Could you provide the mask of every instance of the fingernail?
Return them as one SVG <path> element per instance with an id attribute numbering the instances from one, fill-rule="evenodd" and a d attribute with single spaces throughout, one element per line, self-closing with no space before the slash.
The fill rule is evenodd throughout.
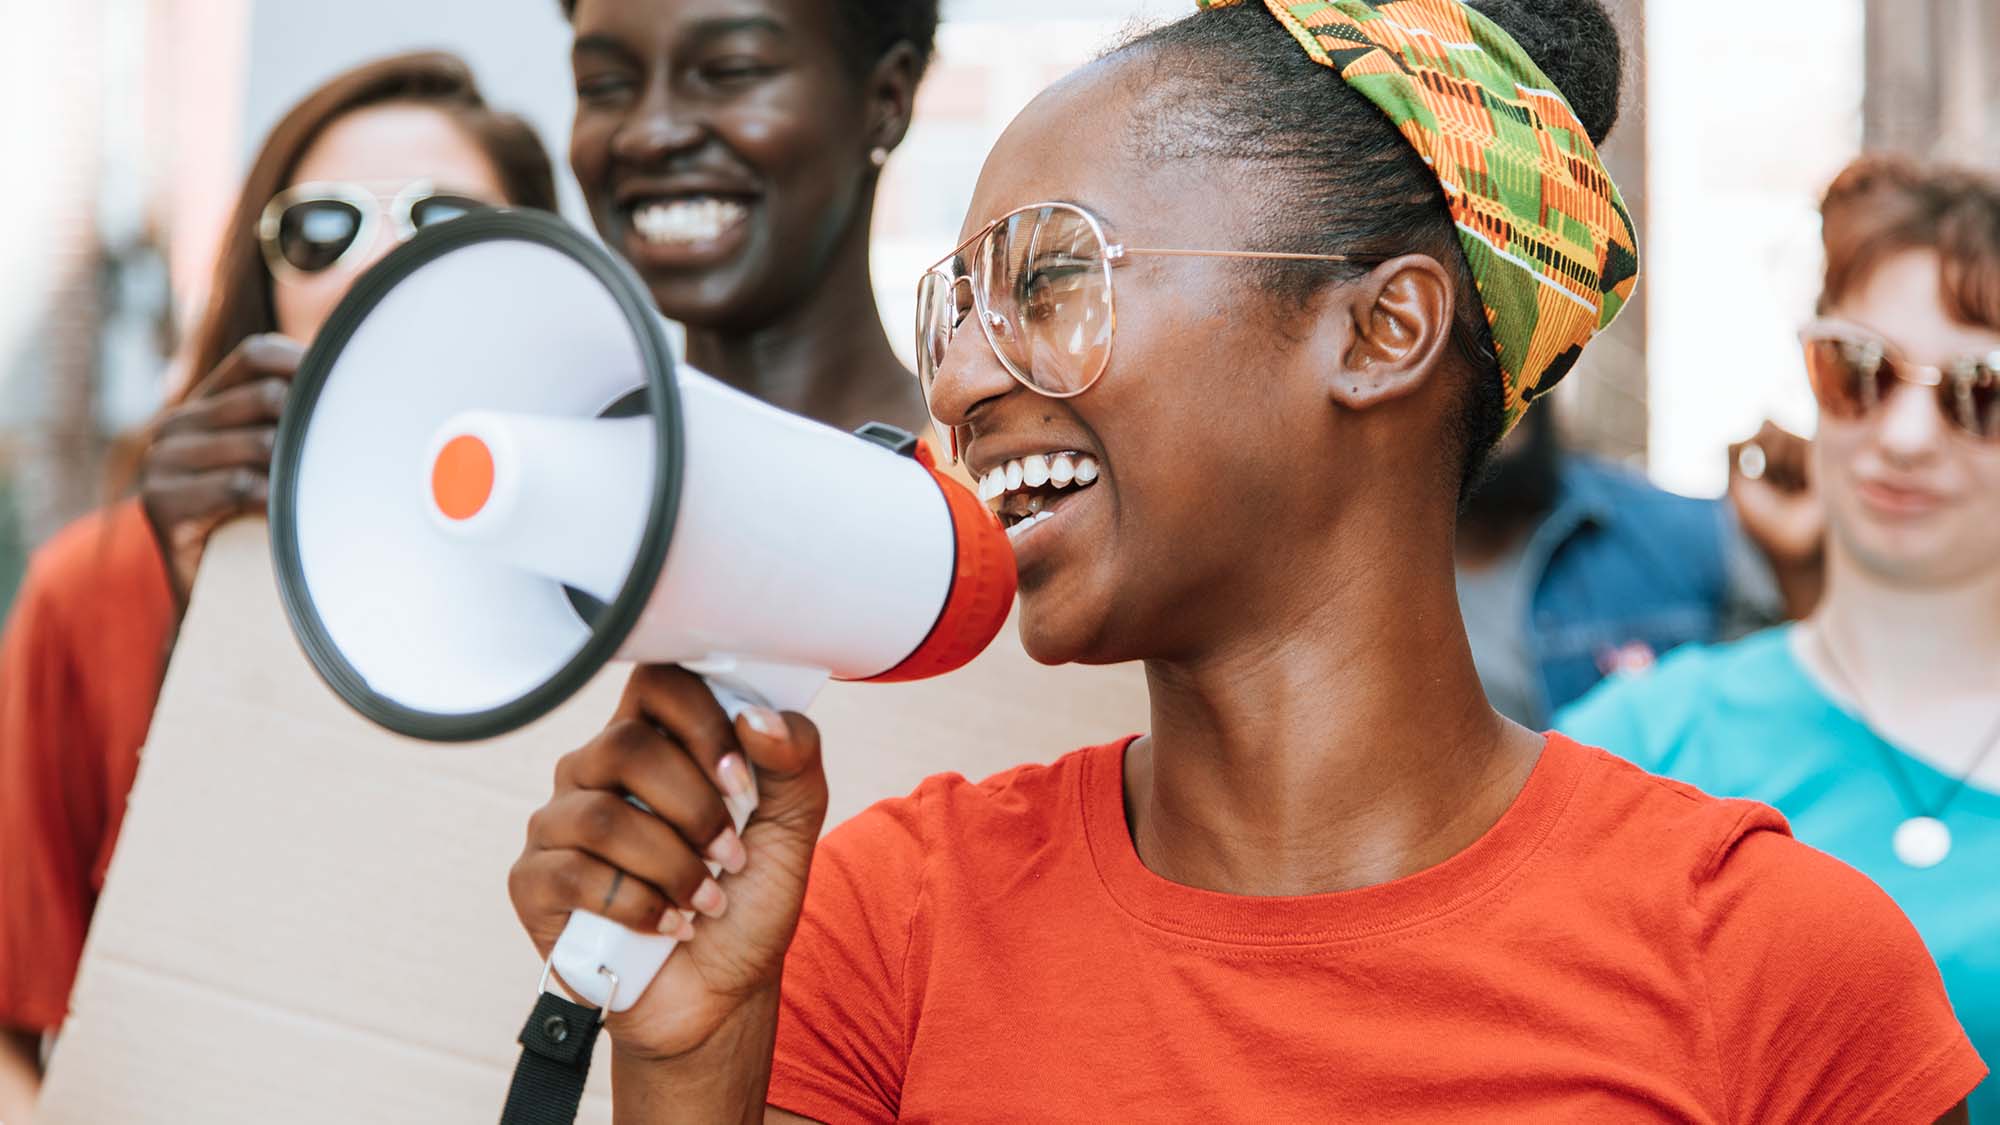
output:
<path id="1" fill-rule="evenodd" d="M 755 792 L 754 782 L 743 756 L 732 752 L 721 759 L 717 767 L 720 782 L 725 795 L 732 798 L 750 796 Z"/>
<path id="2" fill-rule="evenodd" d="M 705 880 L 690 899 L 690 904 L 702 914 L 712 918 L 720 917 L 726 908 L 727 902 L 726 895 L 715 880 L 711 878 Z"/>
<path id="3" fill-rule="evenodd" d="M 692 923 L 694 912 L 681 910 L 676 908 L 670 908 L 663 914 L 657 926 L 661 933 L 683 942 L 690 939 L 695 935 Z"/>
<path id="4" fill-rule="evenodd" d="M 734 823 L 740 828 L 754 811 L 757 803 L 755 781 L 742 755 L 732 753 L 724 757 L 717 765 L 718 779 L 723 790 L 725 803 L 731 813 Z"/>
<path id="5" fill-rule="evenodd" d="M 783 718 L 775 712 L 761 707 L 749 707 L 743 712 L 743 716 L 754 731 L 767 737 L 782 738 L 788 734 Z"/>
<path id="6" fill-rule="evenodd" d="M 747 852 L 736 831 L 726 827 L 711 843 L 707 851 L 708 858 L 721 865 L 724 870 L 731 874 L 741 873 L 747 863 Z"/>

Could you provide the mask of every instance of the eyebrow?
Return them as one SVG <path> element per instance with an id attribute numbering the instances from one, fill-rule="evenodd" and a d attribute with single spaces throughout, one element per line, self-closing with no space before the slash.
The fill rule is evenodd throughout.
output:
<path id="1" fill-rule="evenodd" d="M 782 39 L 788 37 L 788 29 L 778 21 L 765 15 L 733 18 L 714 18 L 696 21 L 687 30 L 687 38 L 698 43 L 742 32 L 763 32 Z M 572 48 L 572 57 L 588 54 L 611 55 L 626 59 L 634 58 L 634 53 L 622 39 L 603 33 L 590 33 L 576 38 Z"/>
<path id="2" fill-rule="evenodd" d="M 739 32 L 763 31 L 781 38 L 787 37 L 787 28 L 777 20 L 767 16 L 752 16 L 733 18 L 715 18 L 698 21 L 691 26 L 690 37 L 698 39 L 716 38 Z"/>
<path id="3" fill-rule="evenodd" d="M 572 45 L 572 57 L 590 54 L 615 56 L 622 59 L 631 59 L 633 54 L 622 41 L 612 36 L 599 33 L 579 36 Z"/>

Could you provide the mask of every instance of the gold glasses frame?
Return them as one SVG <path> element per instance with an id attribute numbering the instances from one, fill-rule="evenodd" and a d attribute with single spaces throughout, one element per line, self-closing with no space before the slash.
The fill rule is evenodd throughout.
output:
<path id="1" fill-rule="evenodd" d="M 1015 380 L 1037 394 L 1060 399 L 1077 397 L 1093 387 L 1109 367 L 1116 336 L 1116 300 L 1111 271 L 1138 256 L 1190 257 L 1311 262 L 1345 262 L 1365 260 L 1351 255 L 1264 251 L 1134 247 L 1110 240 L 1101 219 L 1079 204 L 1051 200 L 1016 208 L 990 221 L 924 272 L 918 286 L 917 319 L 918 376 L 927 404 L 943 352 L 956 337 L 961 317 L 926 319 L 927 307 L 938 292 L 931 287 L 942 284 L 944 297 L 955 301 L 957 286 L 967 285 L 973 314 L 992 353 Z M 1100 246 L 1109 330 L 1097 367 L 1074 390 L 1052 390 L 1039 385 L 1008 357 L 994 336 L 996 313 L 986 307 L 985 299 L 971 274 L 957 271 L 953 263 L 971 258 L 994 233 L 1016 217 L 1040 211 L 1062 211 L 1081 218 Z M 934 331 L 945 333 L 943 343 L 934 350 L 930 337 Z"/>

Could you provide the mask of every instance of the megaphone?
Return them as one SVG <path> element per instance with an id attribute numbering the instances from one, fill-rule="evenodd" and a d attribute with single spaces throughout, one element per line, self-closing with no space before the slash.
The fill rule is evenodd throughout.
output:
<path id="1" fill-rule="evenodd" d="M 287 617 L 314 669 L 347 704 L 385 728 L 420 739 L 459 743 L 515 730 L 562 703 L 611 660 L 680 664 L 703 674 L 732 716 L 747 704 L 802 710 L 827 678 L 888 681 L 943 674 L 976 656 L 1004 624 L 1015 590 L 1012 551 L 996 519 L 967 489 L 912 454 L 915 439 L 882 426 L 858 437 L 784 412 L 676 363 L 662 321 L 628 267 L 553 215 L 496 209 L 426 228 L 359 278 L 303 359 L 279 422 L 268 507 L 274 564 Z M 579 910 L 559 941 L 550 965 L 572 990 L 613 1011 L 631 1006 L 674 946 Z"/>

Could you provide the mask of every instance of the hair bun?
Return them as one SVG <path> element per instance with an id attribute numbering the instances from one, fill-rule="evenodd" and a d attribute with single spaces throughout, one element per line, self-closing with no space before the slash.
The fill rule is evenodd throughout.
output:
<path id="1" fill-rule="evenodd" d="M 1618 121 L 1622 91 L 1623 50 L 1616 27 L 1599 0 L 1466 0 L 1468 5 L 1508 32 L 1552 80 L 1577 115 L 1594 143 L 1601 145 Z"/>

